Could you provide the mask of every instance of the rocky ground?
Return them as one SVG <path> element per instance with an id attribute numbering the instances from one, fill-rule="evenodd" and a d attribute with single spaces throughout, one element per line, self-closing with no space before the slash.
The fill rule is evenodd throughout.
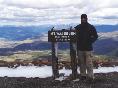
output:
<path id="1" fill-rule="evenodd" d="M 54 81 L 52 77 L 46 78 L 31 78 L 19 77 L 20 78 L 13 77 L 0 77 L 0 88 L 118 88 L 118 74 L 117 72 L 114 72 L 110 73 L 101 73 L 95 74 L 95 80 L 92 82 L 91 82 L 84 80 L 83 81 L 81 80 L 77 81 L 69 80 L 70 79 L 61 81 L 55 80 Z"/>

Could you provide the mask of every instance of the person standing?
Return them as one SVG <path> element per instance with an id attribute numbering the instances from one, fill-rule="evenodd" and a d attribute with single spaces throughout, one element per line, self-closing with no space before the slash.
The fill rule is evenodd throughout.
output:
<path id="1" fill-rule="evenodd" d="M 77 55 L 80 62 L 80 72 L 81 78 L 79 79 L 86 79 L 86 78 L 90 79 L 94 79 L 93 67 L 92 58 L 92 52 L 93 48 L 92 44 L 96 41 L 98 37 L 95 27 L 89 23 L 88 24 L 88 19 L 86 14 L 82 14 L 81 17 L 81 24 L 80 24 L 75 27 L 77 38 Z"/>

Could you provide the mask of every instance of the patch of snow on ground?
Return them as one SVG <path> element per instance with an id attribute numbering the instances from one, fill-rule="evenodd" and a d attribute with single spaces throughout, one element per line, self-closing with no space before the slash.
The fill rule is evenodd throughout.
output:
<path id="1" fill-rule="evenodd" d="M 52 67 L 50 66 L 44 66 L 40 67 L 34 66 L 22 66 L 15 68 L 16 69 L 5 67 L 0 67 L 0 77 L 8 76 L 9 77 L 28 77 L 26 78 L 35 77 L 44 78 L 52 76 Z M 114 72 L 118 72 L 118 66 L 114 67 L 99 67 L 98 69 L 94 69 L 94 73 L 105 73 Z M 68 76 L 73 72 L 70 70 L 68 70 L 64 68 L 60 70 L 59 71 L 60 75 L 61 73 L 65 75 L 63 76 Z M 79 67 L 78 69 L 78 73 L 81 73 L 79 71 Z"/>

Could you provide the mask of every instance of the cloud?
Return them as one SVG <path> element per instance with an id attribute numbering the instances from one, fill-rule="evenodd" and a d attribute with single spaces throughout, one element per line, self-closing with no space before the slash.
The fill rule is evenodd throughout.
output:
<path id="1" fill-rule="evenodd" d="M 97 0 L 9 0 L 0 0 L 0 24 L 7 25 L 11 24 L 18 25 L 27 25 L 25 24 L 33 25 L 38 24 L 36 25 L 45 24 L 57 24 L 64 23 L 62 24 L 71 23 L 80 23 L 80 16 L 82 13 L 86 13 L 88 16 L 90 22 L 95 24 L 118 24 L 117 19 L 118 21 L 117 13 L 118 15 L 118 0 Z M 111 22 L 112 20 L 112 23 Z"/>
<path id="2" fill-rule="evenodd" d="M 105 19 L 118 19 L 118 16 L 108 16 L 106 17 L 102 17 Z"/>
<path id="3" fill-rule="evenodd" d="M 59 1 L 55 0 L 14 0 L 8 1 L 10 0 L 5 0 L 4 3 L 8 5 L 9 5 L 13 6 L 11 5 L 16 6 L 28 8 L 37 8 L 41 9 L 45 8 L 43 9 L 54 8 L 64 7 L 77 4 L 81 1 L 78 2 L 77 0 L 73 0 L 73 2 L 70 0 L 57 0 Z"/>

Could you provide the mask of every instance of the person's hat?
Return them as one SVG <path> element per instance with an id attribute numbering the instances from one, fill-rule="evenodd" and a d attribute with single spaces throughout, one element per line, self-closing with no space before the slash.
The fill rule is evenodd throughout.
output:
<path id="1" fill-rule="evenodd" d="M 86 14 L 82 14 L 81 16 L 81 20 L 82 18 L 86 18 L 87 20 L 87 15 Z"/>

